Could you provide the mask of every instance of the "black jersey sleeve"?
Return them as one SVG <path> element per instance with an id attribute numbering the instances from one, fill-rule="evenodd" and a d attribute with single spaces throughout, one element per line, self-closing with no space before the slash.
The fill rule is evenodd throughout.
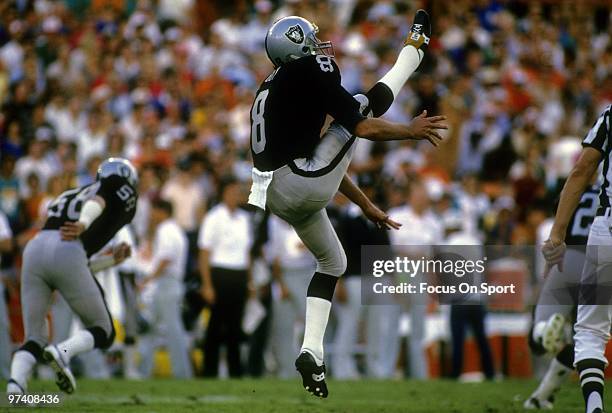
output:
<path id="1" fill-rule="evenodd" d="M 340 70 L 333 58 L 322 55 L 317 55 L 314 59 L 310 59 L 309 71 L 311 79 L 315 81 L 319 89 L 321 103 L 324 105 L 325 111 L 352 134 L 357 124 L 366 118 L 359 111 L 360 105 L 346 89 L 341 85 L 341 77 Z"/>

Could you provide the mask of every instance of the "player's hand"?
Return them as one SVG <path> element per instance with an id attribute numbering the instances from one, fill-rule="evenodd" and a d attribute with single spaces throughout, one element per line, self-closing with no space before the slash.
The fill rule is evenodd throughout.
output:
<path id="1" fill-rule="evenodd" d="M 563 271 L 563 264 L 564 256 L 566 249 L 566 245 L 563 239 L 555 236 L 550 235 L 552 236 L 546 241 L 542 247 L 542 252 L 545 259 L 546 263 L 543 276 L 547 277 L 549 272 L 555 265 L 558 266 L 559 271 Z"/>
<path id="2" fill-rule="evenodd" d="M 84 224 L 77 222 L 66 221 L 63 226 L 60 227 L 60 231 L 61 239 L 65 241 L 71 241 L 75 240 L 84 232 L 85 228 Z"/>
<path id="3" fill-rule="evenodd" d="M 442 137 L 437 130 L 444 129 L 448 129 L 448 125 L 442 122 L 446 120 L 446 116 L 439 116 L 427 117 L 427 112 L 425 109 L 421 114 L 414 118 L 410 123 L 409 127 L 411 128 L 413 139 L 418 140 L 428 140 L 433 146 L 437 146 L 442 141 Z"/>
<path id="4" fill-rule="evenodd" d="M 362 209 L 363 212 L 366 217 L 380 228 L 389 229 L 394 229 L 396 230 L 400 228 L 402 224 L 394 221 L 383 211 L 375 205 L 371 203 L 366 207 Z"/>
<path id="5" fill-rule="evenodd" d="M 203 285 L 200 292 L 203 298 L 209 305 L 213 305 L 215 303 L 216 297 L 215 291 L 213 287 L 210 285 Z"/>
<path id="6" fill-rule="evenodd" d="M 115 264 L 119 264 L 121 263 L 131 256 L 131 248 L 127 243 L 123 242 L 122 242 L 115 247 L 113 251 L 113 255 L 115 262 Z"/>

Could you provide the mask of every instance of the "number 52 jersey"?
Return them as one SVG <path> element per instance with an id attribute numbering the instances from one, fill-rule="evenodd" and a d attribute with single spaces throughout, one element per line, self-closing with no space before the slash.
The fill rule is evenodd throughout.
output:
<path id="1" fill-rule="evenodd" d="M 77 222 L 79 218 L 82 206 L 88 200 L 97 195 L 104 199 L 106 205 L 101 215 L 81 234 L 80 238 L 88 257 L 94 254 L 110 241 L 117 232 L 125 225 L 131 222 L 135 214 L 137 201 L 137 192 L 121 176 L 110 176 L 92 184 L 65 191 L 48 206 L 47 219 L 42 230 L 57 230 L 67 221 Z"/>

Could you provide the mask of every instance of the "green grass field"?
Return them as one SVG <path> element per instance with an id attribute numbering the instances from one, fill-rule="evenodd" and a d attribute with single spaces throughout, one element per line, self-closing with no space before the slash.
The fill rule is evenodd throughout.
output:
<path id="1" fill-rule="evenodd" d="M 286 381 L 266 379 L 262 380 L 191 380 L 187 381 L 163 380 L 129 381 L 119 380 L 99 381 L 79 379 L 77 393 L 65 398 L 61 406 L 41 410 L 56 412 L 107 412 L 188 413 L 203 412 L 228 413 L 244 412 L 251 413 L 321 412 L 340 413 L 393 413 L 397 412 L 486 413 L 522 412 L 522 402 L 534 388 L 536 381 L 506 381 L 478 384 L 453 382 L 442 380 L 422 382 L 412 381 L 376 381 L 330 382 L 330 398 L 320 400 L 306 394 L 297 379 Z M 583 411 L 581 394 L 577 382 L 570 382 L 558 394 L 555 412 L 564 413 Z M 30 392 L 56 392 L 55 383 L 47 381 L 32 382 Z"/>

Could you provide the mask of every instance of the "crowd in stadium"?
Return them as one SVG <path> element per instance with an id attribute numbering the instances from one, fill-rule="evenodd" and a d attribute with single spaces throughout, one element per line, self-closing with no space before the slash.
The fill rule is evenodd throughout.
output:
<path id="1" fill-rule="evenodd" d="M 118 0 L 0 1 L 0 228 L 1 276 L 0 333 L 0 376 L 7 376 L 9 355 L 21 339 L 19 308 L 20 253 L 28 240 L 42 227 L 49 203 L 66 189 L 93 182 L 99 162 L 110 156 L 128 157 L 138 168 L 140 180 L 137 213 L 126 239 L 133 239 L 133 257 L 117 268 L 98 275 L 114 317 L 125 326 L 124 338 L 115 345 L 124 349 L 125 375 L 143 378 L 153 373 L 153 348 L 161 344 L 168 348 L 175 377 L 273 374 L 293 378 L 298 339 L 291 335 L 304 313 L 303 297 L 315 264 L 289 226 L 246 205 L 251 176 L 250 142 L 250 109 L 257 87 L 272 69 L 263 45 L 266 30 L 276 18 L 296 14 L 317 22 L 320 39 L 332 40 L 345 89 L 354 94 L 368 89 L 394 63 L 416 8 L 428 8 L 433 22 L 432 42 L 421 66 L 385 116 L 403 122 L 422 112 L 447 115 L 450 128 L 440 148 L 424 143 L 359 143 L 350 170 L 362 188 L 405 226 L 392 234 L 372 228 L 341 195 L 328 208 L 349 256 L 348 272 L 338 287 L 330 366 L 335 377 L 394 377 L 400 348 L 400 310 L 360 308 L 360 244 L 443 244 L 448 234 L 459 232 L 483 244 L 534 245 L 540 242 L 538 228 L 551 216 L 560 187 L 581 147 L 580 140 L 612 96 L 612 46 L 608 7 L 576 2 L 469 0 L 442 1 L 408 0 L 244 0 L 224 1 Z M 178 291 L 146 278 L 151 270 L 152 240 L 163 232 L 180 240 L 167 247 L 186 258 L 176 277 L 182 282 Z M 428 371 L 419 362 L 419 342 L 408 350 L 412 376 L 425 377 Z M 82 363 L 92 375 L 111 375 L 105 356 Z M 204 272 L 227 271 L 227 283 L 206 288 L 200 281 Z M 188 357 L 196 347 L 204 351 L 203 368 Z M 58 297 L 53 313 L 70 312 Z M 52 340 L 71 326 L 52 327 Z M 484 363 L 485 376 L 494 377 L 493 367 Z M 420 315 L 411 314 L 414 336 Z M 356 364 L 356 353 L 366 354 L 364 363 Z M 163 225 L 173 219 L 181 231 Z M 533 270 L 527 276 L 530 281 L 540 278 Z M 396 320 L 389 326 L 380 325 L 382 320 Z"/>

